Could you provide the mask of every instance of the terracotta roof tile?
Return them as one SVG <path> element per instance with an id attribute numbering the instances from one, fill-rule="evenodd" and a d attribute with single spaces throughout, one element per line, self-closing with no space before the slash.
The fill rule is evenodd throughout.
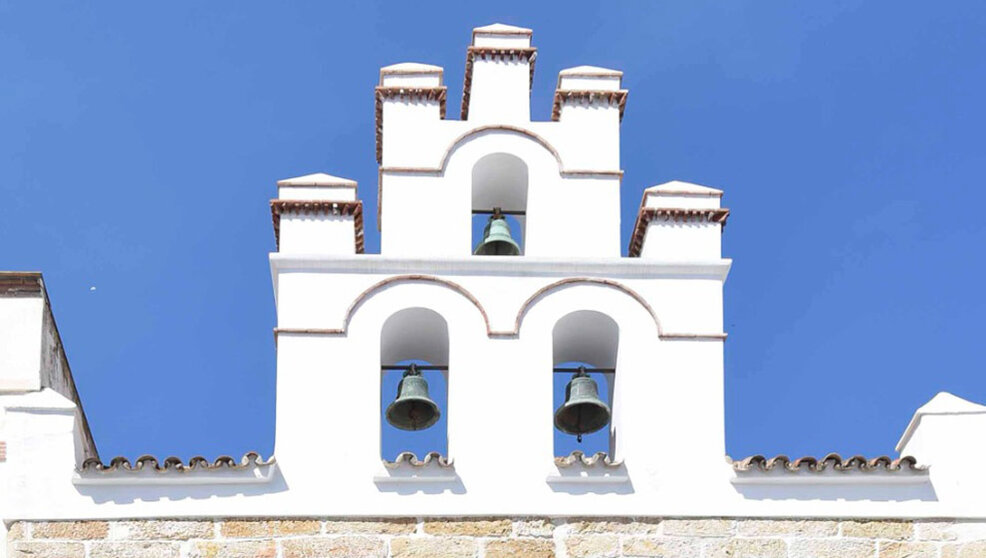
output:
<path id="1" fill-rule="evenodd" d="M 885 456 L 870 458 L 858 455 L 843 459 L 838 453 L 830 453 L 819 459 L 810 455 L 792 460 L 785 455 L 780 455 L 770 458 L 760 455 L 754 455 L 732 463 L 734 470 L 740 472 L 767 472 L 777 469 L 795 473 L 800 471 L 819 473 L 831 468 L 836 471 L 849 471 L 872 472 L 876 471 L 897 472 L 904 472 L 927 471 L 926 467 L 917 465 L 917 460 L 911 456 L 906 456 L 895 459 Z"/>
<path id="2" fill-rule="evenodd" d="M 162 472 L 170 471 L 185 472 L 196 470 L 216 471 L 225 470 L 237 470 L 270 465 L 276 461 L 273 455 L 265 460 L 258 452 L 247 452 L 238 461 L 231 456 L 226 455 L 218 457 L 211 462 L 202 456 L 194 456 L 186 463 L 180 458 L 173 456 L 166 457 L 162 462 L 152 455 L 143 455 L 139 457 L 132 463 L 125 457 L 119 456 L 110 460 L 109 464 L 105 464 L 95 457 L 84 460 L 81 471 L 96 471 L 110 473 L 120 471 L 139 471 L 146 468 Z"/>
<path id="3" fill-rule="evenodd" d="M 597 452 L 593 455 L 587 457 L 581 450 L 575 450 L 567 456 L 561 456 L 554 459 L 556 466 L 564 469 L 580 462 L 583 466 L 591 468 L 596 466 L 603 467 L 618 467 L 623 464 L 623 460 L 614 460 L 605 452 Z"/>
<path id="4" fill-rule="evenodd" d="M 426 454 L 423 460 L 419 460 L 414 452 L 405 451 L 399 454 L 394 461 L 383 460 L 383 464 L 386 468 L 393 469 L 399 468 L 402 464 L 406 463 L 414 467 L 424 467 L 434 460 L 440 468 L 448 468 L 453 466 L 453 460 L 446 457 L 437 452 L 430 452 Z"/>

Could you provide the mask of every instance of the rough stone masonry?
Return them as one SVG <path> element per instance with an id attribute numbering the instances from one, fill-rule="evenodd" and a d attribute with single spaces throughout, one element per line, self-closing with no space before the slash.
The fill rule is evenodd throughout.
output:
<path id="1" fill-rule="evenodd" d="M 625 557 L 714 558 L 986 558 L 986 522 L 916 520 L 900 521 L 749 519 L 585 519 L 571 518 L 369 519 L 272 519 L 13 522 L 8 533 L 8 555 L 14 558 L 308 558 L 336 557 L 359 558 L 493 558 L 512 557 L 549 558 Z"/>

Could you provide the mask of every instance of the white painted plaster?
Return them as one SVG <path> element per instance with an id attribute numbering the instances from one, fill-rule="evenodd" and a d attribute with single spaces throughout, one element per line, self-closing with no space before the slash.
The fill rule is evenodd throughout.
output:
<path id="1" fill-rule="evenodd" d="M 269 256 L 277 311 L 276 466 L 231 484 L 226 474 L 205 485 L 201 474 L 168 485 L 138 474 L 113 485 L 77 473 L 75 402 L 44 391 L 0 398 L 5 417 L 0 434 L 9 442 L 0 509 L 3 519 L 275 516 L 427 516 L 431 515 L 793 517 L 986 517 L 982 471 L 984 416 L 978 413 L 924 413 L 905 444 L 931 465 L 930 473 L 740 476 L 724 458 L 722 287 L 731 263 L 719 254 L 719 226 L 651 226 L 643 258 L 620 258 L 619 177 L 609 174 L 575 177 L 571 170 L 619 171 L 618 118 L 565 112 L 561 122 L 527 122 L 528 84 L 525 63 L 477 64 L 470 121 L 440 121 L 436 102 L 385 102 L 384 165 L 427 169 L 383 172 L 383 255 L 332 254 L 325 245 L 353 246 L 353 223 L 344 219 L 281 218 L 281 252 Z M 379 460 L 381 362 L 398 358 L 382 332 L 389 319 L 402 311 L 412 327 L 416 316 L 437 314 L 447 325 L 449 378 L 448 437 L 454 468 L 385 469 Z M 556 467 L 552 441 L 552 367 L 557 358 L 577 351 L 578 340 L 564 320 L 575 313 L 614 324 L 618 334 L 601 336 L 575 356 L 615 363 L 612 425 L 614 456 L 624 463 L 613 471 Z M 491 153 L 522 160 L 528 173 L 526 254 L 511 258 L 472 257 L 469 235 L 473 169 Z M 695 188 L 683 194 L 657 190 L 649 198 L 676 203 L 718 204 L 718 196 Z M 476 34 L 476 44 L 513 44 L 528 37 L 499 27 Z M 4 339 L 26 339 L 17 327 L 42 328 L 27 309 L 10 312 L 21 324 L 11 328 L 0 319 Z M 482 129 L 476 120 L 515 128 Z M 556 353 L 555 331 L 563 338 Z"/>

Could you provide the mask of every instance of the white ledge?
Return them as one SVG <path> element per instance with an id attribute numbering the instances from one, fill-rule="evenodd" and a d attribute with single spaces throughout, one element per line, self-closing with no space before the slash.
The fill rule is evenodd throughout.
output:
<path id="1" fill-rule="evenodd" d="M 291 271 L 314 271 L 387 274 L 392 273 L 417 273 L 435 275 L 481 274 L 499 276 L 524 276 L 534 274 L 551 276 L 596 275 L 612 278 L 653 278 L 668 277 L 703 278 L 725 281 L 732 263 L 731 259 L 683 261 L 672 261 L 638 258 L 555 258 L 522 256 L 512 257 L 487 257 L 477 256 L 422 258 L 395 257 L 376 254 L 345 255 L 293 254 L 274 252 L 269 255 L 272 274 Z"/>
<path id="2" fill-rule="evenodd" d="M 875 486 L 894 485 L 910 485 L 930 483 L 930 477 L 926 474 L 908 474 L 892 473 L 888 474 L 870 473 L 858 473 L 852 474 L 838 473 L 830 475 L 825 475 L 817 473 L 807 473 L 801 474 L 785 472 L 781 475 L 766 475 L 759 473 L 737 475 L 730 480 L 735 485 L 797 485 L 801 486 L 820 485 L 871 485 Z"/>
<path id="3" fill-rule="evenodd" d="M 135 471 L 98 471 L 74 472 L 72 482 L 76 485 L 118 485 L 143 486 L 166 485 L 230 485 L 270 483 L 273 479 L 276 469 L 276 462 L 269 465 L 254 467 L 243 470 L 234 470 L 212 471 L 208 470 L 188 471 L 158 471 L 151 469 Z"/>
<path id="4" fill-rule="evenodd" d="M 628 483 L 630 479 L 628 475 L 622 474 L 614 475 L 571 476 L 559 475 L 550 475 L 546 477 L 547 484 L 563 484 L 586 485 L 607 485 Z"/>

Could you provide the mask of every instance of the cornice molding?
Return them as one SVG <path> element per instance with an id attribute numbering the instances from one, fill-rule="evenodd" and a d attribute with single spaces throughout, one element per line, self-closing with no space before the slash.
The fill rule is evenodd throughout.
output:
<path id="1" fill-rule="evenodd" d="M 364 229 L 362 205 L 362 201 L 302 200 L 284 200 L 276 199 L 270 201 L 271 214 L 277 249 L 279 250 L 280 244 L 279 232 L 281 216 L 285 214 L 308 214 L 343 215 L 354 216 L 354 232 L 355 250 L 357 254 L 362 254 L 364 250 Z"/>
<path id="2" fill-rule="evenodd" d="M 378 163 L 382 163 L 383 119 L 383 102 L 387 99 L 425 100 L 438 102 L 440 107 L 440 118 L 444 120 L 446 113 L 447 86 L 425 87 L 377 86 L 375 90 L 375 133 L 376 159 Z"/>
<path id="3" fill-rule="evenodd" d="M 551 118 L 553 122 L 559 120 L 562 105 L 567 102 L 578 102 L 586 104 L 592 104 L 602 102 L 609 104 L 616 104 L 619 109 L 619 117 L 622 122 L 629 90 L 562 90 L 560 89 L 555 91 Z"/>

